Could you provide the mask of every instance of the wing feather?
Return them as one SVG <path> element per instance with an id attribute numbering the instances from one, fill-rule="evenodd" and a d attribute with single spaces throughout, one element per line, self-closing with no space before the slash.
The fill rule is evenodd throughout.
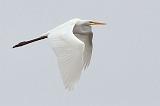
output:
<path id="1" fill-rule="evenodd" d="M 60 70 L 63 81 L 66 88 L 67 89 L 72 89 L 77 81 L 80 79 L 81 72 L 89 65 L 91 59 L 92 51 L 92 40 L 93 34 L 91 28 L 91 26 L 87 26 L 81 23 L 77 24 L 75 23 L 80 20 L 78 19 L 76 19 L 65 23 L 50 31 L 48 32 L 50 33 L 48 37 L 50 41 L 50 43 L 56 54 Z"/>
<path id="2" fill-rule="evenodd" d="M 67 37 L 68 35 L 68 34 L 66 35 L 64 34 L 50 38 L 51 42 L 51 44 L 56 54 L 58 62 L 62 77 L 64 84 L 66 89 L 70 89 L 69 90 L 73 88 L 75 84 L 79 79 L 81 74 L 81 72 L 83 69 L 83 57 L 84 47 L 84 43 L 74 36 L 73 33 L 70 33 L 69 36 L 71 37 Z"/>

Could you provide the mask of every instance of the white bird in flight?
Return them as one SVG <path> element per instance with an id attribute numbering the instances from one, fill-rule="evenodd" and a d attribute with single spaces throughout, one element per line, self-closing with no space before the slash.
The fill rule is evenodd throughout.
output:
<path id="1" fill-rule="evenodd" d="M 65 88 L 70 90 L 71 88 L 72 90 L 75 84 L 80 78 L 81 72 L 86 69 L 90 62 L 92 53 L 92 39 L 93 35 L 92 30 L 92 26 L 97 25 L 106 25 L 104 24 L 106 23 L 97 21 L 89 20 L 73 19 L 69 21 L 47 32 L 43 34 L 39 37 L 28 41 L 24 41 L 17 44 L 18 45 L 13 46 L 13 48 L 19 47 L 33 42 L 41 40 L 46 38 L 49 40 L 50 44 L 54 51 L 57 57 L 57 60 L 59 65 L 60 71 L 63 81 Z"/>

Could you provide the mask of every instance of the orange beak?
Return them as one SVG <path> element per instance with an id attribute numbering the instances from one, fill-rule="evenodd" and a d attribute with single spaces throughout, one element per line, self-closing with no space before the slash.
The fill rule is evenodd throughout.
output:
<path id="1" fill-rule="evenodd" d="M 92 26 L 93 25 L 106 25 L 106 23 L 99 21 L 90 21 L 90 25 Z"/>

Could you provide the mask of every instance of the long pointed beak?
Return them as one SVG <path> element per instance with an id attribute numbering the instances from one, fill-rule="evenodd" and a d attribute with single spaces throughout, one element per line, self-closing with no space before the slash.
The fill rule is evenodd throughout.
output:
<path id="1" fill-rule="evenodd" d="M 90 25 L 92 26 L 93 25 L 106 25 L 106 23 L 105 22 L 97 21 L 90 21 Z"/>

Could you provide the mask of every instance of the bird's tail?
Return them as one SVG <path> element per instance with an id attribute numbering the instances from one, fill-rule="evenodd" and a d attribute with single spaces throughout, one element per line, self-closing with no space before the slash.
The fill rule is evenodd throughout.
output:
<path id="1" fill-rule="evenodd" d="M 31 40 L 25 41 L 23 41 L 13 46 L 13 48 L 20 47 L 31 43 L 37 41 L 47 38 L 48 38 L 48 33 L 46 33 L 41 36 L 37 38 Z"/>

